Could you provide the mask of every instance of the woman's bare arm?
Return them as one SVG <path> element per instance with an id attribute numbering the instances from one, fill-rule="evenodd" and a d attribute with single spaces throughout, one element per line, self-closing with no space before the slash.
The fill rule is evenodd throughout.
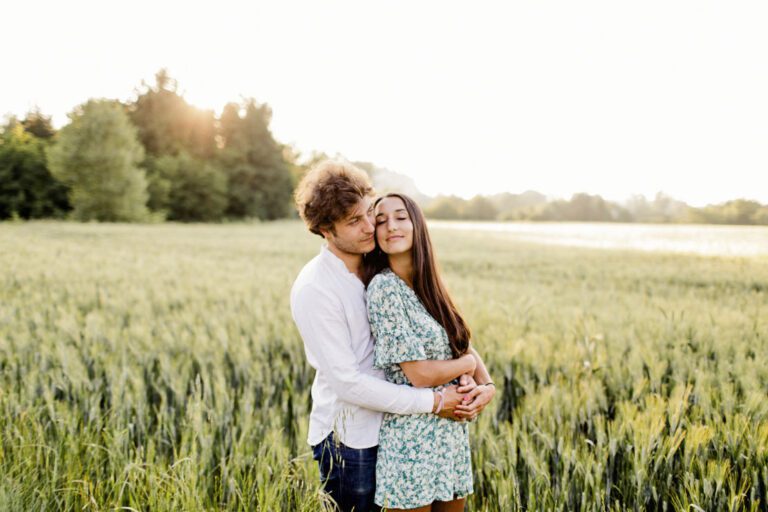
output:
<path id="1" fill-rule="evenodd" d="M 482 359 L 477 351 L 470 345 L 469 351 L 475 358 L 477 363 L 475 371 L 473 375 L 475 382 L 479 385 L 483 385 L 492 382 L 492 379 Z"/>
<path id="2" fill-rule="evenodd" d="M 475 372 L 477 363 L 475 358 L 470 352 L 458 358 L 447 360 L 431 360 L 409 361 L 399 363 L 402 370 L 410 382 L 415 387 L 432 387 L 446 384 L 463 374 L 467 373 L 471 374 Z"/>

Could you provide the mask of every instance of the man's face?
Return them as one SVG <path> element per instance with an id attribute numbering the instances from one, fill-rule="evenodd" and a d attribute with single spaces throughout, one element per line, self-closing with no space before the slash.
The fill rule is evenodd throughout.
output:
<path id="1" fill-rule="evenodd" d="M 373 250 L 375 246 L 374 234 L 375 230 L 373 212 L 373 198 L 367 196 L 360 199 L 356 206 L 351 209 L 347 216 L 334 224 L 334 233 L 327 231 L 322 232 L 329 244 L 333 244 L 337 249 L 345 253 L 358 255 L 367 253 Z"/>

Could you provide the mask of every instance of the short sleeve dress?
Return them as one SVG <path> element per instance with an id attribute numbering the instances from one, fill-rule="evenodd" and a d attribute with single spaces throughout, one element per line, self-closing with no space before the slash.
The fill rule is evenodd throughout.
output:
<path id="1" fill-rule="evenodd" d="M 385 413 L 380 432 L 376 474 L 375 503 L 380 506 L 394 508 L 415 508 L 427 505 L 437 500 L 448 501 L 473 493 L 473 483 L 468 432 L 468 425 L 431 414 L 400 415 Z M 413 290 L 391 270 L 387 269 L 374 277 L 367 288 L 367 304 L 370 323 L 375 340 L 374 366 L 383 370 L 387 380 L 396 384 L 412 385 L 399 367 L 400 362 L 420 360 L 446 360 L 452 358 L 448 337 L 443 327 L 430 316 Z"/>

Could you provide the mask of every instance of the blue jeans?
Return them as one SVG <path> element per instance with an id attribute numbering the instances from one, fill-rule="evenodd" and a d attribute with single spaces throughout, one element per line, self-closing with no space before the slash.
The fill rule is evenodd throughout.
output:
<path id="1" fill-rule="evenodd" d="M 313 458 L 318 461 L 321 481 L 324 485 L 325 489 L 337 504 L 342 512 L 368 512 L 381 510 L 373 502 L 375 491 L 375 475 L 377 451 L 378 447 L 362 449 L 356 449 L 348 447 L 334 439 L 334 434 L 332 433 L 317 445 L 313 446 Z"/>

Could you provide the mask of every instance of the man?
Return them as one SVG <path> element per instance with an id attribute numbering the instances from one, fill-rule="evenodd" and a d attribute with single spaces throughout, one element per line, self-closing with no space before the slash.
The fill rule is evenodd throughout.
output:
<path id="1" fill-rule="evenodd" d="M 441 393 L 388 383 L 381 372 L 373 368 L 374 345 L 368 321 L 364 286 L 361 278 L 363 255 L 374 249 L 373 190 L 365 173 L 348 163 L 325 160 L 310 171 L 299 184 L 296 193 L 296 203 L 300 214 L 310 231 L 323 237 L 326 242 L 318 255 L 306 264 L 295 281 L 291 293 L 291 307 L 294 320 L 304 341 L 308 362 L 317 370 L 311 393 L 313 403 L 310 419 L 308 441 L 319 464 L 321 477 L 327 491 L 343 511 L 352 510 L 359 512 L 374 510 L 376 452 L 383 411 L 399 414 L 438 413 L 443 417 L 474 418 L 493 396 L 493 388 L 478 390 L 473 383 L 462 388 L 450 386 Z M 466 392 L 467 402 L 462 403 Z"/>

